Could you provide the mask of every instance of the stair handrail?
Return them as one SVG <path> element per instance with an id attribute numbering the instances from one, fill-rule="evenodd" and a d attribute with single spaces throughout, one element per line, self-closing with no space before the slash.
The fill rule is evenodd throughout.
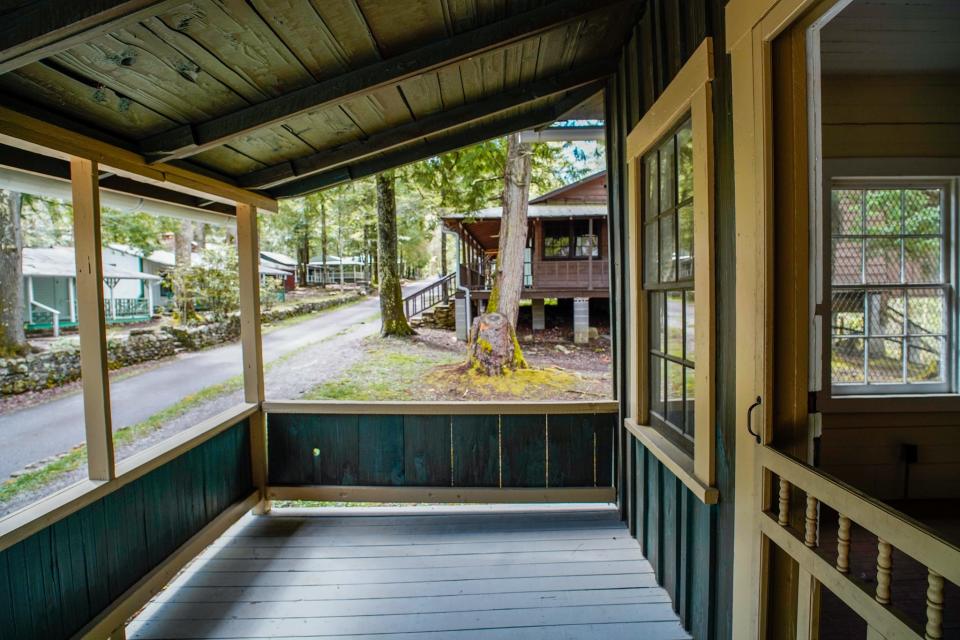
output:
<path id="1" fill-rule="evenodd" d="M 445 303 L 454 295 L 454 281 L 455 273 L 449 273 L 423 288 L 403 298 L 404 311 L 408 319 L 417 315 L 438 304 Z"/>
<path id="2" fill-rule="evenodd" d="M 59 321 L 60 311 L 35 300 L 30 300 L 31 305 L 49 313 L 52 315 L 52 325 L 54 337 L 59 337 L 60 332 L 59 327 Z"/>

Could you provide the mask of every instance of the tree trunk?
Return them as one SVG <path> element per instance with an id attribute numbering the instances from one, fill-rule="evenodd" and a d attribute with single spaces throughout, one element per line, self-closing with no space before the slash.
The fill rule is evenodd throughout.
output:
<path id="1" fill-rule="evenodd" d="M 441 221 L 440 238 L 440 276 L 447 276 L 447 258 L 446 235 L 444 232 L 443 224 Z"/>
<path id="2" fill-rule="evenodd" d="M 308 264 L 310 260 L 310 249 L 309 234 L 306 233 L 302 235 L 300 245 L 298 249 L 298 263 L 297 267 L 298 281 L 298 286 L 303 287 L 307 286 L 307 274 Z"/>
<path id="3" fill-rule="evenodd" d="M 502 375 L 506 372 L 527 366 L 519 346 L 514 328 L 504 314 L 494 312 L 485 314 L 473 320 L 469 338 L 469 366 L 475 371 L 489 376 Z"/>
<path id="4" fill-rule="evenodd" d="M 508 147 L 504 178 L 503 211 L 501 219 L 496 270 L 486 313 L 478 318 L 474 325 L 494 327 L 499 323 L 493 316 L 500 315 L 507 321 L 512 339 L 507 343 L 502 340 L 477 344 L 471 343 L 471 363 L 474 367 L 479 360 L 479 355 L 489 347 L 493 352 L 488 354 L 486 360 L 500 366 L 488 366 L 484 364 L 478 368 L 489 375 L 495 375 L 507 368 L 526 368 L 526 363 L 516 338 L 516 326 L 523 281 L 524 253 L 527 237 L 527 215 L 531 169 L 531 145 L 520 143 L 519 134 L 511 134 L 508 138 Z M 484 337 L 482 330 L 479 337 Z"/>
<path id="5" fill-rule="evenodd" d="M 25 335 L 23 314 L 24 302 L 22 264 L 22 240 L 20 219 L 21 201 L 21 194 L 13 191 L 0 190 L 0 357 L 23 355 L 28 349 Z"/>
<path id="6" fill-rule="evenodd" d="M 194 234 L 194 238 L 198 246 L 201 250 L 206 248 L 206 224 L 200 223 L 195 227 Z"/>
<path id="7" fill-rule="evenodd" d="M 178 273 L 178 277 L 174 281 L 175 285 L 174 294 L 175 302 L 181 313 L 181 322 L 189 323 L 193 314 L 194 308 L 193 301 L 189 296 L 182 285 L 183 270 L 187 269 L 191 266 L 192 256 L 193 222 L 185 219 L 174 236 L 175 269 Z"/>
<path id="8" fill-rule="evenodd" d="M 326 283 L 327 248 L 327 229 L 326 206 L 325 202 L 321 200 L 320 209 L 321 237 L 321 256 L 322 266 L 321 287 L 325 287 Z"/>
<path id="9" fill-rule="evenodd" d="M 371 286 L 375 288 L 379 287 L 379 251 L 378 242 L 374 242 L 372 245 L 372 261 L 373 267 L 370 273 L 371 282 Z"/>
<path id="10" fill-rule="evenodd" d="M 376 177 L 377 197 L 379 273 L 381 319 L 382 317 L 381 335 L 387 336 L 391 335 L 406 336 L 415 333 L 407 322 L 402 301 L 402 292 L 398 273 L 396 205 L 394 187 L 394 176 L 391 170 L 380 174 Z"/>

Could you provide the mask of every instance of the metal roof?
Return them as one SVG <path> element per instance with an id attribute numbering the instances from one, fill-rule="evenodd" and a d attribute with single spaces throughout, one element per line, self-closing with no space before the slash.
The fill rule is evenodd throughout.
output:
<path id="1" fill-rule="evenodd" d="M 555 205 L 531 204 L 528 208 L 528 218 L 532 219 L 537 218 L 603 217 L 607 217 L 607 205 L 585 205 L 581 204 Z M 444 219 L 477 219 L 500 219 L 502 215 L 502 207 L 491 207 L 475 211 L 444 216 Z"/>
<path id="2" fill-rule="evenodd" d="M 38 20 L 37 1 L 22 2 L 5 11 L 0 37 L 0 91 L 8 108 L 134 152 L 154 162 L 172 163 L 272 197 L 296 196 L 515 131 L 539 127 L 567 117 L 603 119 L 602 88 L 629 29 L 645 4 L 636 0 L 547 0 L 452 2 L 445 0 L 357 0 L 353 2 L 166 0 L 104 3 L 100 0 L 71 0 Z M 29 151 L 0 145 L 0 165 L 22 168 L 40 163 Z M 46 160 L 44 171 L 63 173 L 63 167 Z M 204 208 L 222 207 L 193 199 L 184 204 Z M 104 187 L 125 177 L 104 176 Z"/>
<path id="3" fill-rule="evenodd" d="M 75 253 L 73 247 L 54 247 L 52 248 L 24 248 L 22 263 L 24 276 L 51 277 L 76 277 Z M 160 277 L 150 274 L 123 269 L 104 261 L 103 268 L 104 278 L 128 279 L 150 281 L 160 281 Z"/>

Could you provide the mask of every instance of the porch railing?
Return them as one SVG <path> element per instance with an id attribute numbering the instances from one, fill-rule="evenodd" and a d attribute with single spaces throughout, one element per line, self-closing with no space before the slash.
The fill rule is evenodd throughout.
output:
<path id="1" fill-rule="evenodd" d="M 116 298 L 112 299 L 106 298 L 104 301 L 104 310 L 107 320 L 128 319 L 149 317 L 151 313 L 149 302 L 146 298 Z"/>
<path id="2" fill-rule="evenodd" d="M 268 454 L 268 498 L 372 502 L 611 502 L 615 500 L 613 485 L 614 429 L 618 419 L 616 402 L 502 403 L 466 402 L 404 403 L 292 402 L 266 402 Z"/>
<path id="3" fill-rule="evenodd" d="M 760 516 L 760 529 L 765 538 L 788 554 L 800 567 L 798 603 L 797 638 L 805 640 L 816 637 L 815 593 L 818 586 L 826 588 L 868 623 L 869 638 L 924 638 L 933 640 L 943 638 L 944 580 L 960 586 L 960 548 L 941 538 L 917 522 L 845 484 L 770 447 L 760 447 L 757 462 L 763 485 L 768 488 Z M 898 550 L 927 569 L 925 594 L 926 607 L 924 620 L 913 619 L 897 606 L 891 595 L 893 550 Z M 877 538 L 875 586 L 867 583 L 851 573 L 851 536 L 856 524 Z M 822 548 L 819 543 L 821 504 L 837 512 L 836 549 Z M 802 530 L 792 527 L 789 516 L 791 497 L 803 494 L 804 516 Z"/>
<path id="4" fill-rule="evenodd" d="M 432 307 L 442 303 L 447 303 L 455 294 L 455 286 L 454 274 L 450 273 L 427 286 L 407 296 L 403 300 L 405 314 L 408 320 Z"/>
<path id="5" fill-rule="evenodd" d="M 39 311 L 32 311 L 30 324 L 37 325 L 41 325 L 49 318 L 54 337 L 59 337 L 60 333 L 60 311 L 36 301 L 33 300 L 29 303 Z"/>

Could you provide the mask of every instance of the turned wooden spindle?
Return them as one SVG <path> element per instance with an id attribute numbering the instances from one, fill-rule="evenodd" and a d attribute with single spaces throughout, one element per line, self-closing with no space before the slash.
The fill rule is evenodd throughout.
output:
<path id="1" fill-rule="evenodd" d="M 781 477 L 779 480 L 778 507 L 778 524 L 785 527 L 788 523 L 789 513 L 790 483 Z"/>
<path id="2" fill-rule="evenodd" d="M 939 640 L 943 637 L 942 633 L 942 629 L 944 594 L 944 578 L 932 570 L 928 569 L 928 587 L 926 595 L 927 601 L 927 606 L 926 611 L 927 621 L 925 629 L 925 638 L 928 640 Z"/>
<path id="3" fill-rule="evenodd" d="M 877 602 L 885 605 L 891 602 L 890 591 L 892 560 L 892 546 L 887 542 L 882 539 L 878 538 L 877 577 L 876 598 Z"/>
<path id="4" fill-rule="evenodd" d="M 805 524 L 805 533 L 804 542 L 806 546 L 812 548 L 817 546 L 818 505 L 817 499 L 808 493 L 806 499 Z"/>
<path id="5" fill-rule="evenodd" d="M 849 573 L 849 559 L 850 539 L 851 523 L 850 519 L 846 516 L 839 514 L 837 541 L 837 558 L 836 567 L 839 572 L 844 573 Z"/>

